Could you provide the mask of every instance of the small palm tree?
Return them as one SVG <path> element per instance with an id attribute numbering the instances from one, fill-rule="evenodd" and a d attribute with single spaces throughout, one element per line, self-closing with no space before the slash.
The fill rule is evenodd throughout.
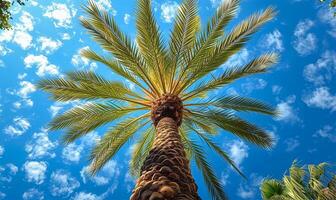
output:
<path id="1" fill-rule="evenodd" d="M 240 0 L 228 0 L 221 4 L 214 15 L 205 27 L 201 29 L 200 20 L 198 13 L 197 0 L 186 0 L 180 5 L 168 43 L 165 43 L 152 12 L 151 0 L 138 0 L 138 5 L 136 24 L 137 30 L 136 43 L 122 32 L 111 15 L 90 0 L 85 8 L 87 16 L 81 19 L 82 24 L 92 36 L 110 56 L 103 56 L 89 49 L 82 50 L 82 56 L 91 60 L 105 64 L 113 72 L 136 86 L 133 90 L 123 83 L 116 80 L 108 80 L 92 71 L 80 71 L 67 73 L 63 78 L 46 79 L 39 82 L 38 87 L 49 93 L 55 101 L 66 101 L 81 100 L 82 104 L 54 118 L 50 125 L 50 130 L 67 129 L 64 140 L 67 144 L 108 123 L 110 127 L 97 145 L 93 149 L 90 157 L 92 174 L 97 173 L 118 151 L 126 142 L 136 137 L 136 133 L 141 132 L 134 147 L 130 165 L 132 175 L 139 176 L 131 200 L 157 199 L 200 199 L 197 193 L 197 187 L 190 170 L 189 161 L 193 159 L 202 173 L 209 191 L 214 199 L 221 200 L 226 199 L 222 186 L 207 160 L 205 152 L 199 142 L 202 141 L 241 174 L 234 162 L 212 139 L 221 129 L 230 132 L 242 139 L 264 148 L 271 148 L 272 138 L 260 128 L 238 117 L 236 111 L 249 111 L 272 115 L 277 114 L 273 108 L 256 100 L 239 96 L 227 96 L 220 94 L 213 98 L 206 97 L 208 93 L 223 87 L 242 77 L 266 72 L 269 66 L 276 62 L 277 56 L 272 53 L 262 55 L 241 66 L 224 67 L 224 71 L 217 71 L 230 57 L 238 52 L 255 32 L 275 15 L 274 10 L 270 8 L 252 15 L 228 32 L 224 32 L 224 28 L 235 16 Z"/>
<path id="2" fill-rule="evenodd" d="M 267 179 L 262 182 L 261 188 L 262 196 L 264 200 L 336 200 L 336 175 L 331 173 L 329 175 L 326 170 L 328 163 L 322 163 L 318 165 L 308 165 L 308 171 L 303 167 L 299 167 L 295 160 L 289 171 L 289 175 L 284 177 L 282 181 L 277 180 L 273 179 Z"/>

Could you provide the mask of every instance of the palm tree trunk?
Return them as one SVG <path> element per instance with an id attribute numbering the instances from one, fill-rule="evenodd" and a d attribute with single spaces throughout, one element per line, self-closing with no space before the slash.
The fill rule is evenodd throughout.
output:
<path id="1" fill-rule="evenodd" d="M 197 193 L 197 186 L 191 174 L 188 160 L 178 131 L 178 127 L 176 122 L 174 119 L 167 117 L 163 117 L 156 126 L 157 132 L 153 147 L 143 165 L 141 171 L 141 175 L 137 181 L 136 185 L 130 200 L 201 200 Z"/>

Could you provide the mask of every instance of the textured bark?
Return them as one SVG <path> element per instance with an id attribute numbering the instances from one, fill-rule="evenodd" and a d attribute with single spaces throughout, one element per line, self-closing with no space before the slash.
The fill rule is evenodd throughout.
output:
<path id="1" fill-rule="evenodd" d="M 191 174 L 188 160 L 182 144 L 180 136 L 178 132 L 178 127 L 176 122 L 174 119 L 167 117 L 163 117 L 158 123 L 156 127 L 157 131 L 157 134 L 155 139 L 153 148 L 146 159 L 141 170 L 141 175 L 137 181 L 136 185 L 130 200 L 201 200 L 197 193 L 197 186 Z"/>

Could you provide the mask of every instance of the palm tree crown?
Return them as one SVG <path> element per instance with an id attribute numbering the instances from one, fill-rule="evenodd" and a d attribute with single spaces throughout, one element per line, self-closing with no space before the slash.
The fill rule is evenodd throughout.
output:
<path id="1" fill-rule="evenodd" d="M 289 175 L 284 176 L 283 180 L 269 179 L 264 180 L 261 187 L 262 196 L 264 200 L 332 200 L 336 199 L 336 174 L 327 171 L 328 163 L 321 163 L 317 165 L 308 165 L 308 167 L 300 167 L 295 160 L 293 164 L 289 170 Z"/>
<path id="2" fill-rule="evenodd" d="M 92 174 L 98 172 L 118 151 L 125 143 L 135 137 L 136 133 L 142 132 L 137 139 L 130 164 L 132 174 L 138 175 L 142 164 L 153 144 L 155 136 L 155 126 L 162 116 L 168 116 L 176 120 L 179 126 L 179 132 L 185 149 L 189 158 L 194 160 L 202 173 L 208 188 L 214 199 L 225 199 L 220 182 L 216 177 L 208 162 L 204 151 L 197 140 L 193 139 L 192 135 L 196 135 L 235 169 L 242 174 L 232 160 L 211 138 L 216 135 L 222 130 L 232 133 L 242 139 L 264 148 L 269 148 L 272 144 L 272 138 L 260 128 L 238 117 L 236 111 L 251 111 L 275 116 L 276 112 L 272 107 L 253 99 L 237 96 L 231 96 L 219 95 L 213 98 L 207 98 L 208 93 L 223 87 L 240 78 L 251 75 L 266 72 L 269 66 L 275 63 L 278 56 L 270 52 L 255 58 L 241 66 L 226 67 L 218 76 L 214 72 L 218 69 L 233 55 L 237 53 L 260 27 L 274 17 L 275 13 L 272 7 L 253 14 L 229 31 L 223 31 L 228 23 L 235 17 L 240 0 L 229 0 L 222 3 L 205 27 L 201 27 L 197 4 L 197 0 L 184 0 L 179 7 L 168 43 L 164 40 L 153 15 L 151 4 L 151 0 L 138 0 L 136 25 L 137 29 L 136 43 L 123 33 L 110 14 L 89 0 L 88 5 L 84 7 L 88 16 L 80 19 L 82 24 L 93 38 L 111 56 L 103 56 L 89 49 L 85 49 L 80 53 L 86 58 L 104 64 L 116 74 L 134 84 L 137 88 L 131 89 L 123 83 L 115 80 L 108 80 L 92 71 L 79 71 L 67 73 L 63 78 L 46 79 L 39 82 L 38 87 L 51 94 L 52 99 L 59 101 L 81 100 L 82 104 L 73 108 L 62 114 L 55 117 L 50 124 L 50 130 L 67 129 L 63 142 L 70 143 L 101 126 L 108 124 L 111 125 L 100 141 L 93 149 L 90 157 Z"/>

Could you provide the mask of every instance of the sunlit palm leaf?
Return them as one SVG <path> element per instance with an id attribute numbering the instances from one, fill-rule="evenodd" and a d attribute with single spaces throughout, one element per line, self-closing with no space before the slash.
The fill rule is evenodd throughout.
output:
<path id="1" fill-rule="evenodd" d="M 219 8 L 217 10 L 215 14 L 212 18 L 208 23 L 206 29 L 202 32 L 200 36 L 195 43 L 194 48 L 190 50 L 186 59 L 184 68 L 181 71 L 176 82 L 174 87 L 173 92 L 178 94 L 185 86 L 189 82 L 185 79 L 189 76 L 191 72 L 202 67 L 205 59 L 206 61 L 213 50 L 218 39 L 223 35 L 224 31 L 223 29 L 234 16 L 238 7 L 239 0 L 231 0 L 229 1 L 223 1 Z"/>
<path id="2" fill-rule="evenodd" d="M 201 146 L 200 146 L 193 141 L 189 138 L 185 138 L 186 144 L 190 150 L 193 158 L 195 160 L 197 167 L 201 170 L 204 180 L 213 200 L 226 200 L 227 198 L 223 189 L 222 185 L 212 170 L 208 162 L 207 163 L 206 155 Z"/>
<path id="3" fill-rule="evenodd" d="M 275 54 L 266 54 L 254 59 L 247 64 L 242 67 L 235 67 L 228 69 L 224 72 L 219 77 L 215 78 L 213 78 L 209 81 L 204 82 L 191 91 L 187 93 L 182 95 L 184 101 L 198 96 L 196 95 L 202 95 L 211 91 L 212 90 L 217 89 L 234 81 L 240 78 L 255 74 L 266 72 L 268 67 L 271 65 L 276 63 L 277 59 L 277 55 Z"/>
<path id="4" fill-rule="evenodd" d="M 188 77 L 184 81 L 180 88 L 178 93 L 194 83 L 201 78 L 216 69 L 223 64 L 232 55 L 238 51 L 242 47 L 252 34 L 256 32 L 262 25 L 270 20 L 274 17 L 275 13 L 273 8 L 269 8 L 262 12 L 254 14 L 237 26 L 216 46 L 212 53 L 202 60 L 196 66 L 198 67 L 192 67 Z"/>
<path id="5" fill-rule="evenodd" d="M 229 156 L 226 152 L 225 152 L 214 142 L 204 133 L 201 131 L 196 128 L 198 127 L 194 127 L 190 124 L 185 125 L 192 131 L 196 133 L 208 146 L 209 147 L 214 151 L 222 158 L 232 166 L 242 177 L 246 178 L 246 177 L 241 171 L 235 163 Z"/>
<path id="6" fill-rule="evenodd" d="M 223 109 L 229 109 L 239 111 L 250 111 L 271 115 L 276 116 L 278 112 L 271 106 L 257 100 L 249 98 L 238 96 L 226 96 L 224 97 L 214 98 L 204 102 L 198 103 L 188 104 L 184 105 L 186 106 L 207 107 L 212 106 Z"/>
<path id="7" fill-rule="evenodd" d="M 151 150 L 153 145 L 154 139 L 154 128 L 152 127 L 150 127 L 147 131 L 143 133 L 141 137 L 135 145 L 132 153 L 132 157 L 130 163 L 130 167 L 131 175 L 137 177 L 139 176 L 141 171 L 141 167 L 144 161 L 148 155 L 150 150 Z"/>
<path id="8" fill-rule="evenodd" d="M 170 49 L 170 56 L 172 68 L 169 72 L 170 77 L 169 78 L 170 89 L 172 89 L 174 78 L 178 68 L 180 66 L 183 64 L 182 60 L 191 49 L 193 46 L 196 40 L 197 33 L 199 29 L 200 25 L 200 19 L 198 15 L 198 11 L 197 0 L 184 0 L 182 4 L 180 5 L 179 10 L 175 18 L 174 28 L 171 34 L 171 37 L 169 45 Z"/>
<path id="9" fill-rule="evenodd" d="M 268 179 L 270 180 L 265 180 L 261 185 L 261 190 L 262 198 L 265 200 L 286 200 L 285 195 L 285 189 L 282 183 L 281 182 L 274 179 Z"/>
<path id="10" fill-rule="evenodd" d="M 226 112 L 215 110 L 211 110 L 203 112 L 193 112 L 193 115 L 201 119 L 209 119 L 220 128 L 234 134 L 240 138 L 257 145 L 264 148 L 269 148 L 272 146 L 273 140 L 270 135 L 265 132 L 261 129 L 252 124 L 249 123 L 243 120 L 238 117 Z"/>
<path id="11" fill-rule="evenodd" d="M 164 46 L 162 38 L 152 12 L 151 4 L 152 0 L 139 0 L 137 5 L 138 9 L 137 13 L 136 24 L 138 33 L 137 36 L 137 43 L 139 47 L 141 54 L 145 58 L 151 73 L 151 77 L 154 81 L 154 83 L 160 83 L 161 87 L 157 87 L 162 94 L 167 92 L 166 87 L 166 81 L 164 78 L 164 70 L 166 65 L 165 60 L 166 54 L 167 54 Z"/>
<path id="12" fill-rule="evenodd" d="M 148 114 L 135 118 L 131 118 L 119 123 L 111 128 L 104 136 L 93 150 L 89 158 L 92 160 L 90 167 L 90 171 L 94 174 L 98 172 L 119 150 L 136 132 L 148 122 L 142 122 L 142 120 L 148 117 Z"/>
<path id="13" fill-rule="evenodd" d="M 147 74 L 146 64 L 140 55 L 136 46 L 137 45 L 132 44 L 129 38 L 122 33 L 112 17 L 104 10 L 100 10 L 96 4 L 90 0 L 88 6 L 84 8 L 89 15 L 88 19 L 82 18 L 80 19 L 82 24 L 89 32 L 98 43 L 106 50 L 112 53 L 118 60 L 121 63 L 145 82 L 152 89 L 153 85 L 152 81 Z"/>

